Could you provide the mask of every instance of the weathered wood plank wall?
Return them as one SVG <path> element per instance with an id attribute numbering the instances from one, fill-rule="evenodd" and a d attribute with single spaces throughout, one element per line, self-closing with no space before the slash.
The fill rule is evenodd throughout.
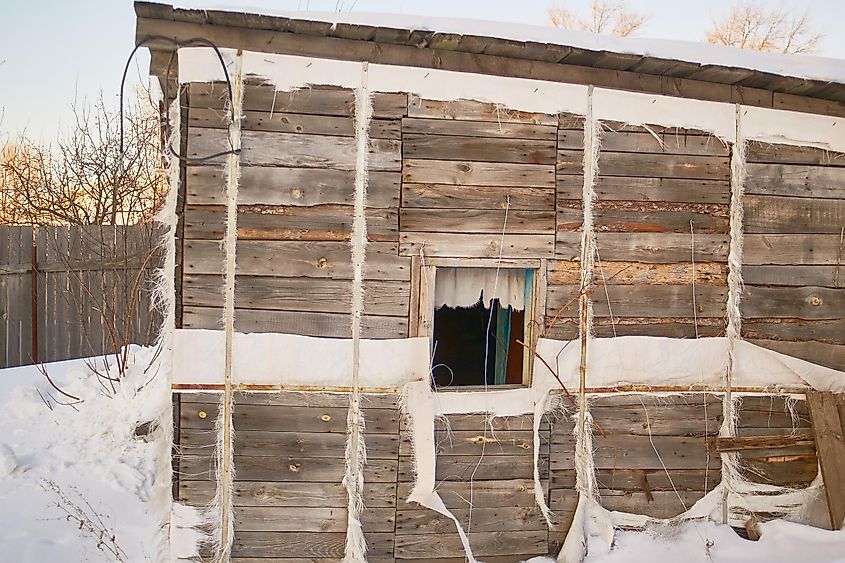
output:
<path id="1" fill-rule="evenodd" d="M 352 269 L 349 243 L 352 227 L 355 157 L 353 90 L 314 88 L 289 93 L 276 91 L 273 87 L 248 83 L 244 95 L 242 171 L 239 188 L 235 330 L 246 332 L 283 332 L 336 337 L 351 336 L 350 311 Z M 399 226 L 401 120 L 408 108 L 405 94 L 375 94 L 371 138 L 367 224 L 369 240 L 365 273 L 367 304 L 362 336 L 369 338 L 407 337 L 408 331 L 410 259 L 398 256 Z M 187 167 L 182 325 L 186 328 L 221 328 L 223 254 L 220 247 L 225 227 L 223 159 Z M 188 154 L 194 157 L 226 149 L 225 86 L 220 84 L 190 84 L 188 94 Z"/>
<path id="2" fill-rule="evenodd" d="M 845 370 L 845 269 L 843 262 L 845 219 L 845 155 L 813 148 L 751 143 L 748 152 L 748 175 L 744 200 L 745 249 L 743 267 L 745 287 L 741 308 L 743 315 L 743 337 L 765 347 L 837 369 Z"/>
<path id="3" fill-rule="evenodd" d="M 347 401 L 346 395 L 285 392 L 236 395 L 234 414 L 235 438 L 235 561 L 339 560 L 343 555 L 347 499 L 340 482 L 344 472 Z M 563 410 L 549 413 L 541 423 L 539 476 L 557 523 L 550 531 L 535 504 L 533 486 L 533 436 L 531 415 L 491 419 L 483 415 L 452 415 L 435 423 L 437 491 L 467 531 L 476 556 L 516 562 L 538 555 L 556 555 L 568 530 L 577 503 L 571 411 Z M 710 394 L 590 396 L 594 427 L 595 462 L 601 501 L 607 508 L 660 517 L 677 516 L 720 482 L 720 461 L 714 447 L 721 420 L 721 398 Z M 372 561 L 450 561 L 462 559 L 464 552 L 452 521 L 428 509 L 406 502 L 415 476 L 410 432 L 400 416 L 395 395 L 364 395 L 368 460 L 366 464 L 363 523 Z M 181 398 L 178 500 L 201 507 L 214 498 L 214 427 L 220 395 L 182 393 Z M 748 478 L 771 484 L 806 486 L 816 475 L 815 448 L 807 446 L 793 450 L 755 450 L 741 454 Z M 788 401 L 782 397 L 747 397 L 740 406 L 740 435 L 786 435 L 809 427 L 805 401 Z"/>
<path id="4" fill-rule="evenodd" d="M 162 230 L 154 225 L 141 224 L 129 226 L 66 226 L 46 227 L 0 226 L 0 368 L 93 356 L 111 352 L 125 343 L 148 345 L 154 342 L 160 325 L 160 316 L 153 306 L 154 269 L 161 266 L 161 254 L 156 250 Z"/>

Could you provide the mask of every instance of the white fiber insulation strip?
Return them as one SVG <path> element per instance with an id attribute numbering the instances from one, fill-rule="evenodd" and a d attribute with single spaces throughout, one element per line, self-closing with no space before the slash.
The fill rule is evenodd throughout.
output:
<path id="1" fill-rule="evenodd" d="M 323 338 L 274 333 L 255 333 L 245 334 L 236 332 L 233 336 L 233 383 L 239 384 L 341 387 L 352 387 L 352 339 Z M 411 381 L 429 380 L 429 346 L 427 337 L 418 338 L 378 340 L 361 339 L 360 374 L 360 386 L 374 388 L 397 388 Z M 224 332 L 219 330 L 177 329 L 175 333 L 173 384 L 216 385 L 223 384 Z"/>
<path id="2" fill-rule="evenodd" d="M 525 271 L 520 269 L 468 268 L 438 267 L 436 271 L 435 294 L 434 308 L 446 306 L 453 308 L 464 308 L 476 306 L 483 294 L 484 307 L 488 308 L 491 300 L 498 299 L 502 308 L 510 306 L 515 310 L 525 310 Z"/>
<path id="3" fill-rule="evenodd" d="M 369 83 L 371 92 L 407 92 L 428 99 L 448 101 L 466 99 L 502 104 L 501 120 L 507 122 L 507 108 L 523 111 L 551 113 L 567 112 L 585 116 L 587 109 L 587 86 L 428 69 L 370 64 Z M 711 102 L 595 88 L 593 106 L 594 119 L 635 124 L 649 124 L 705 130 L 727 141 L 733 141 L 735 134 L 735 104 Z M 766 142 L 813 146 L 838 151 L 845 151 L 845 119 L 762 108 L 745 108 L 749 110 L 742 120 L 746 139 Z M 265 78 L 279 91 L 289 91 L 314 85 L 331 85 L 354 89 L 359 85 L 360 63 L 245 51 L 243 55 L 245 73 Z M 205 48 L 184 48 L 179 50 L 179 76 L 182 83 L 217 81 L 224 79 L 218 59 L 212 50 Z M 230 67 L 235 57 L 235 50 L 223 49 L 222 54 Z"/>

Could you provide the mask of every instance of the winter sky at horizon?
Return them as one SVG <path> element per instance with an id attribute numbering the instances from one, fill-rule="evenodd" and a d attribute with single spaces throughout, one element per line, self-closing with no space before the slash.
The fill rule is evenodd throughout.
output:
<path id="1" fill-rule="evenodd" d="M 70 106 L 75 99 L 93 102 L 101 91 L 106 102 L 116 107 L 120 76 L 134 42 L 135 16 L 131 0 L 33 0 L 23 3 L 0 0 L 3 16 L 0 20 L 0 142 L 16 137 L 24 129 L 33 140 L 48 142 L 54 140 L 61 124 L 67 125 L 72 117 Z M 344 7 L 354 6 L 354 12 L 375 12 L 492 20 L 523 24 L 549 25 L 547 11 L 553 0 L 406 0 L 342 0 Z M 728 12 L 734 0 L 628 0 L 628 7 L 650 17 L 636 37 L 701 41 L 712 20 Z M 800 10 L 809 9 L 813 29 L 823 34 L 817 56 L 845 59 L 845 35 L 840 33 L 845 20 L 845 0 L 783 0 L 783 6 Z M 338 0 L 191 0 L 177 1 L 159 0 L 187 8 L 221 8 L 253 12 L 291 10 L 334 11 Z M 134 81 L 145 80 L 149 61 L 146 49 L 141 49 L 130 71 Z M 587 0 L 571 0 L 557 3 L 578 9 L 588 4 Z"/>

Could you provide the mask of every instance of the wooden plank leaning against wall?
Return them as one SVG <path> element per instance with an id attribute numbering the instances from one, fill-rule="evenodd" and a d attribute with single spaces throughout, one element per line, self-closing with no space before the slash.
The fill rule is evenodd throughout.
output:
<path id="1" fill-rule="evenodd" d="M 292 92 L 276 92 L 273 87 L 250 84 L 245 88 L 242 166 L 239 197 L 236 297 L 236 329 L 247 332 L 258 331 L 292 332 L 315 336 L 350 336 L 348 317 L 352 271 L 348 243 L 351 233 L 355 159 L 353 122 L 354 94 L 351 90 L 315 88 Z M 362 325 L 365 338 L 395 338 L 408 336 L 410 260 L 398 256 L 398 208 L 400 193 L 400 119 L 407 110 L 405 94 L 375 94 L 372 126 L 368 200 L 367 309 Z M 222 180 L 223 169 L 219 162 L 211 161 L 209 165 L 188 167 L 184 260 L 184 327 L 189 328 L 218 328 L 221 254 L 217 243 L 223 235 Z M 225 146 L 224 84 L 192 84 L 189 89 L 190 112 L 187 154 L 202 155 L 215 152 Z"/>

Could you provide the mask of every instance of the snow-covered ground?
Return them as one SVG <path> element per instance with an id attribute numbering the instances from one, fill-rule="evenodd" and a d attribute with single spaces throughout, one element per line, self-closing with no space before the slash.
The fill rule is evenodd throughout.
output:
<path id="1" fill-rule="evenodd" d="M 154 350 L 135 347 L 130 350 L 131 366 L 123 382 L 114 384 L 97 376 L 90 366 L 95 365 L 102 373 L 103 359 L 58 362 L 46 365 L 47 374 L 66 395 L 57 391 L 37 367 L 29 366 L 0 370 L 0 505 L 0 561 L 29 562 L 97 561 L 158 562 L 167 560 L 170 476 L 167 430 L 156 425 L 148 436 L 136 436 L 136 429 L 152 421 L 167 420 L 170 404 L 167 378 L 149 367 L 154 358 Z"/>

